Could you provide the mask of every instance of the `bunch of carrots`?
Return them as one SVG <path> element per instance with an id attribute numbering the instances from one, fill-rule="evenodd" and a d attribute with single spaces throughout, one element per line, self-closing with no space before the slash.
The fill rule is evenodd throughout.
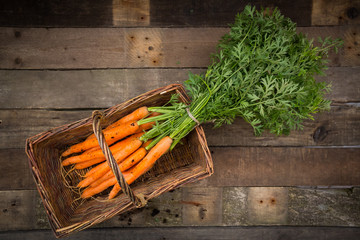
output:
<path id="1" fill-rule="evenodd" d="M 147 107 L 141 107 L 102 130 L 106 141 L 116 161 L 128 184 L 132 183 L 138 178 L 149 170 L 161 156 L 169 150 L 173 140 L 169 137 L 164 137 L 153 146 L 151 144 L 152 139 L 145 142 L 139 138 L 148 130 L 152 128 L 155 122 L 151 122 L 140 125 L 136 122 L 147 117 L 152 117 L 160 114 L 155 112 L 150 113 Z M 78 183 L 77 187 L 81 189 L 81 198 L 89 198 L 111 187 L 113 187 L 108 197 L 110 199 L 114 198 L 121 189 L 112 171 L 109 166 L 94 134 L 93 134 L 83 141 L 71 146 L 62 153 L 62 166 L 67 166 L 72 165 L 76 169 L 89 169 L 82 180 Z"/>

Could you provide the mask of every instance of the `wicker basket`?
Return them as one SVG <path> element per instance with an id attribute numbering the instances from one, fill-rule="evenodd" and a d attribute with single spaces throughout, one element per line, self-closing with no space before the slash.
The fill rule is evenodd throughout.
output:
<path id="1" fill-rule="evenodd" d="M 27 139 L 26 144 L 26 151 L 34 178 L 48 216 L 50 224 L 56 237 L 63 237 L 86 228 L 110 218 L 117 214 L 126 212 L 136 207 L 127 195 L 122 193 L 112 200 L 107 200 L 107 195 L 99 194 L 94 198 L 85 201 L 79 199 L 79 195 L 68 187 L 77 184 L 80 180 L 81 170 L 72 171 L 65 177 L 60 162 L 60 155 L 68 146 L 83 140 L 93 132 L 92 125 L 92 118 L 90 117 L 70 124 L 55 128 Z M 161 157 L 150 171 L 142 176 L 130 186 L 135 195 L 141 194 L 148 200 L 184 184 L 210 176 L 213 172 L 213 164 L 202 127 L 198 126 L 183 140 L 183 144 L 179 144 L 170 152 Z M 120 118 L 142 106 L 157 106 L 162 105 L 168 101 L 173 93 L 178 93 L 183 102 L 190 101 L 181 85 L 170 85 L 146 93 L 128 101 L 103 111 L 102 127 L 106 127 Z"/>

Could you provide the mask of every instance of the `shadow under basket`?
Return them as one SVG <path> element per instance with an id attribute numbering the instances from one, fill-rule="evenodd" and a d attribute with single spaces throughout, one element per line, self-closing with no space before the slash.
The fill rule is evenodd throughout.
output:
<path id="1" fill-rule="evenodd" d="M 79 198 L 79 193 L 70 186 L 76 186 L 86 170 L 70 170 L 61 166 L 60 154 L 68 147 L 83 140 L 93 133 L 91 117 L 69 124 L 55 128 L 27 139 L 26 144 L 26 152 L 29 158 L 30 167 L 49 219 L 50 224 L 56 237 L 63 237 L 75 232 L 80 231 L 110 218 L 117 214 L 126 212 L 136 207 L 126 194 L 120 192 L 116 198 L 108 200 L 106 191 L 86 200 Z M 193 182 L 209 176 L 213 173 L 213 164 L 202 127 L 198 126 L 171 151 L 162 156 L 155 164 L 152 169 L 132 183 L 130 187 L 135 194 L 143 194 L 146 200 L 151 199 L 187 183 Z M 140 107 L 161 106 L 169 101 L 172 94 L 177 93 L 182 102 L 188 103 L 189 99 L 181 85 L 174 84 L 148 92 L 121 104 L 112 107 L 102 112 L 104 116 L 101 127 L 105 127 Z"/>

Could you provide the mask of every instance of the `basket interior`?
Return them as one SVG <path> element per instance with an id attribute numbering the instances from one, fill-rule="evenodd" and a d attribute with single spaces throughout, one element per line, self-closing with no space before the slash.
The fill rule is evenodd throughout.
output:
<path id="1" fill-rule="evenodd" d="M 39 138 L 32 146 L 34 159 L 33 166 L 34 175 L 37 180 L 39 189 L 48 212 L 50 221 L 54 230 L 65 229 L 64 232 L 70 232 L 76 228 L 84 228 L 109 218 L 116 214 L 126 211 L 134 207 L 122 192 L 114 199 L 108 201 L 106 192 L 99 194 L 88 200 L 79 199 L 79 192 L 72 188 L 80 181 L 87 170 L 76 170 L 70 171 L 71 167 L 61 168 L 60 154 L 70 145 L 83 140 L 92 133 L 91 119 L 88 118 L 62 128 L 56 129 L 47 133 L 47 137 Z M 175 188 L 185 183 L 197 180 L 209 174 L 209 168 L 206 155 L 203 148 L 206 143 L 201 136 L 202 130 L 199 126 L 170 152 L 166 154 L 158 160 L 152 169 L 134 182 L 131 187 L 135 193 L 142 193 L 149 199 Z M 105 127 L 141 106 L 157 106 L 165 104 L 176 89 L 163 94 L 157 94 L 144 97 L 136 101 L 130 101 L 104 111 L 106 115 L 103 125 Z"/>

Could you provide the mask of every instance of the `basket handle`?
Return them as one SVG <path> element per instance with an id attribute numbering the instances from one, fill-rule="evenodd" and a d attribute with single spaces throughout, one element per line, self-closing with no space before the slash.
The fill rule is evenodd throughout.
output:
<path id="1" fill-rule="evenodd" d="M 92 113 L 93 126 L 93 130 L 102 151 L 105 156 L 107 162 L 116 178 L 116 179 L 125 195 L 129 197 L 132 203 L 138 208 L 144 207 L 147 202 L 142 194 L 135 195 L 134 193 L 126 181 L 118 166 L 118 165 L 111 152 L 107 143 L 106 143 L 104 135 L 100 126 L 101 120 L 103 117 L 103 113 L 97 110 Z"/>

